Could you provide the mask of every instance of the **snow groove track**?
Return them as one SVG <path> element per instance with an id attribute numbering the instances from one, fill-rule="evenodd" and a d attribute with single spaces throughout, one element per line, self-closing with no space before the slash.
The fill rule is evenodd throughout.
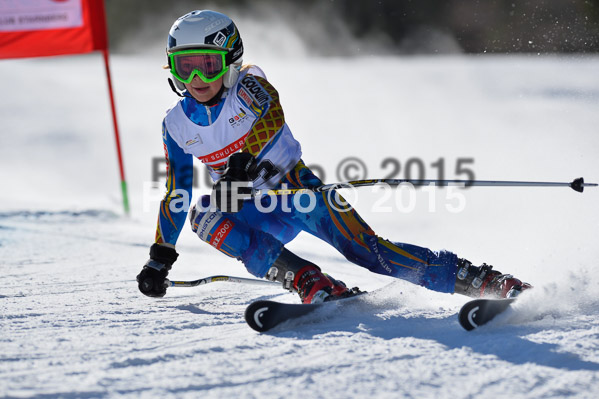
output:
<path id="1" fill-rule="evenodd" d="M 280 397 L 287 389 L 299 390 L 307 385 L 312 393 L 325 392 L 332 386 L 340 386 L 348 396 L 375 395 L 379 397 L 425 397 L 434 392 L 444 395 L 494 395 L 514 388 L 508 381 L 518 380 L 527 397 L 584 396 L 599 383 L 599 334 L 598 301 L 592 298 L 594 286 L 581 291 L 574 301 L 559 301 L 541 290 L 529 295 L 498 321 L 474 334 L 462 331 L 455 319 L 460 301 L 397 283 L 384 287 L 365 303 L 350 306 L 344 315 L 328 315 L 320 321 L 259 336 L 246 326 L 241 315 L 248 301 L 263 296 L 294 300 L 276 289 L 265 292 L 250 286 L 240 293 L 228 284 L 191 291 L 180 290 L 158 301 L 139 296 L 132 278 L 123 280 L 123 256 L 129 277 L 135 275 L 137 256 L 123 251 L 117 241 L 127 242 L 141 228 L 128 220 L 91 216 L 84 223 L 74 216 L 63 216 L 61 226 L 77 227 L 84 237 L 95 231 L 98 240 L 75 239 L 70 233 L 64 235 L 52 224 L 15 216 L 1 219 L 10 240 L 29 242 L 37 237 L 37 254 L 24 255 L 3 266 L 4 274 L 0 300 L 1 315 L 0 394 L 9 397 L 135 397 L 139 396 L 192 397 L 199 395 L 211 397 Z M 550 287 L 564 293 L 580 282 L 575 279 L 567 287 Z M 66 241 L 66 248 L 56 249 L 55 241 Z M 62 252 L 70 248 L 81 262 Z M 99 249 L 104 257 L 93 257 Z"/>

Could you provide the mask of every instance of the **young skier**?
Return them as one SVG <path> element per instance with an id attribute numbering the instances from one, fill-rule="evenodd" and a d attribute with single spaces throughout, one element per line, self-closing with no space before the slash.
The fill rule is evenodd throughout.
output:
<path id="1" fill-rule="evenodd" d="M 192 230 L 204 241 L 223 253 L 241 261 L 250 273 L 260 278 L 267 277 L 297 291 L 303 303 L 314 303 L 349 296 L 354 293 L 341 282 L 323 273 L 319 267 L 287 250 L 284 246 L 304 230 L 333 246 L 350 261 L 375 273 L 397 277 L 439 292 L 458 293 L 473 297 L 512 297 L 530 286 L 513 277 L 494 270 L 485 264 L 476 266 L 448 251 L 437 252 L 413 245 L 388 241 L 377 236 L 364 220 L 346 203 L 335 198 L 337 193 L 316 193 L 298 198 L 264 196 L 252 201 L 238 199 L 239 195 L 247 192 L 248 185 L 256 189 L 287 187 L 314 187 L 323 184 L 303 163 L 301 149 L 286 123 L 278 92 L 268 81 L 261 69 L 255 66 L 242 66 L 243 44 L 236 26 L 230 18 L 218 12 L 205 10 L 190 12 L 177 20 L 169 31 L 167 50 L 171 88 L 182 98 L 168 112 L 163 122 L 162 133 L 167 163 L 167 191 L 160 205 L 155 242 L 150 249 L 150 257 L 137 277 L 139 290 L 147 296 L 162 297 L 166 292 L 165 278 L 178 256 L 175 246 L 188 212 L 170 204 L 174 199 L 191 198 L 193 157 L 205 163 L 215 183 L 212 197 L 203 195 L 189 213 Z"/>

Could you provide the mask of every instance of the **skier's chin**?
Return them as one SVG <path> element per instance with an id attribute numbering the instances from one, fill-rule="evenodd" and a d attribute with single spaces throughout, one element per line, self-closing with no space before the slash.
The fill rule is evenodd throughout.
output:
<path id="1" fill-rule="evenodd" d="M 196 100 L 201 103 L 206 103 L 211 102 L 214 98 L 220 91 L 222 86 L 222 80 L 218 80 L 210 83 L 206 83 L 197 79 L 197 82 L 194 78 L 194 81 L 189 84 L 185 84 L 186 89 L 192 96 Z"/>
<path id="2" fill-rule="evenodd" d="M 214 95 L 216 93 L 212 93 L 210 86 L 206 86 L 204 87 L 192 87 L 192 90 L 191 90 L 193 97 L 197 100 L 201 102 L 206 102 L 210 100 Z"/>

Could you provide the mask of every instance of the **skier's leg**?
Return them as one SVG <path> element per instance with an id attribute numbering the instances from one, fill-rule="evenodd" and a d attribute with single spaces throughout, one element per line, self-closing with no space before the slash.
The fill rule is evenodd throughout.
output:
<path id="1" fill-rule="evenodd" d="M 300 214 L 295 217 L 299 219 L 304 218 L 304 226 L 305 230 L 329 243 L 342 253 L 349 261 L 366 268 L 375 273 L 400 278 L 436 291 L 452 293 L 455 285 L 458 257 L 454 254 L 447 251 L 436 252 L 429 249 L 409 244 L 392 242 L 379 237 L 374 232 L 351 206 L 332 199 L 335 195 L 324 195 L 320 193 L 314 210 L 309 214 Z"/>
<path id="2" fill-rule="evenodd" d="M 455 292 L 470 296 L 483 296 L 487 295 L 505 297 L 512 288 L 516 291 L 530 287 L 509 275 L 504 275 L 495 271 L 489 271 L 489 267 L 475 267 L 465 260 L 448 251 L 435 251 L 414 245 L 390 241 L 379 237 L 375 233 L 351 206 L 333 192 L 315 193 L 316 205 L 309 213 L 303 212 L 296 207 L 291 220 L 303 229 L 331 244 L 337 249 L 350 261 L 379 274 L 394 276 L 428 288 L 435 291 L 451 293 Z M 302 164 L 296 170 L 295 179 L 301 186 L 306 182 L 316 186 L 313 174 Z M 458 269 L 463 271 L 457 279 Z M 290 200 L 287 207 L 294 207 Z M 478 284 L 478 279 L 482 279 L 482 284 Z M 464 269 L 464 264 L 471 265 Z"/>
<path id="3" fill-rule="evenodd" d="M 325 241 L 334 247 L 350 261 L 377 273 L 401 278 L 437 291 L 446 292 L 453 292 L 457 267 L 457 256 L 447 251 L 434 252 L 429 249 L 407 244 L 395 243 L 379 238 L 355 210 L 333 191 L 311 192 L 296 198 L 292 196 L 275 198 L 280 202 L 286 201 L 282 207 L 292 210 L 286 213 L 279 213 L 287 222 Z M 323 183 L 301 162 L 287 175 L 283 182 L 292 187 L 308 187 L 317 186 Z"/>
<path id="4" fill-rule="evenodd" d="M 347 208 L 341 208 L 339 204 L 328 200 L 323 200 L 322 208 L 311 214 L 312 220 L 320 212 L 321 227 L 310 232 L 333 245 L 349 260 L 378 274 L 388 275 L 403 279 L 438 292 L 457 293 L 474 297 L 488 296 L 505 298 L 518 295 L 521 291 L 531 287 L 511 275 L 492 270 L 490 266 L 485 265 L 478 267 L 448 251 L 435 251 L 414 245 L 390 241 L 377 236 L 360 217 L 355 210 L 346 204 Z M 324 227 L 328 222 L 329 228 Z M 312 225 L 307 224 L 306 229 Z"/>

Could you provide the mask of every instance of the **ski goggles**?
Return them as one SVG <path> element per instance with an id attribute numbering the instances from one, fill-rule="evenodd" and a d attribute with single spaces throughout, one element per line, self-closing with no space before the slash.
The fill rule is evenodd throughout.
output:
<path id="1" fill-rule="evenodd" d="M 175 78 L 184 83 L 191 83 L 195 75 L 199 76 L 204 82 L 209 83 L 214 82 L 225 74 L 229 68 L 226 64 L 226 59 L 227 51 L 204 49 L 181 50 L 169 54 L 169 60 L 170 72 Z"/>

